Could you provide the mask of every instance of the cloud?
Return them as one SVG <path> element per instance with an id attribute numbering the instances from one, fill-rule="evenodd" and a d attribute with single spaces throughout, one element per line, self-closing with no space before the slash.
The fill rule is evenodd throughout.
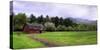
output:
<path id="1" fill-rule="evenodd" d="M 42 14 L 45 16 L 46 15 L 52 16 L 56 16 L 65 17 L 63 18 L 67 17 L 80 18 L 86 19 L 93 20 L 97 19 L 97 6 L 93 5 L 81 5 L 67 4 L 61 4 L 53 3 L 39 2 L 35 2 L 21 1 L 14 1 L 13 5 L 14 9 L 14 13 L 17 13 L 15 14 L 20 13 L 22 13 L 20 12 L 25 13 L 29 16 L 30 14 L 34 14 L 34 15 L 38 16 Z"/>

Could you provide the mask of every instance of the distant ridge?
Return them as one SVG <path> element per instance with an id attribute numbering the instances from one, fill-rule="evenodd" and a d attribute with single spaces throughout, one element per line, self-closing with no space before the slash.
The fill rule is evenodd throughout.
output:
<path id="1" fill-rule="evenodd" d="M 78 18 L 70 18 L 74 23 L 81 24 L 86 24 L 93 25 L 97 25 L 97 20 L 91 20 Z"/>

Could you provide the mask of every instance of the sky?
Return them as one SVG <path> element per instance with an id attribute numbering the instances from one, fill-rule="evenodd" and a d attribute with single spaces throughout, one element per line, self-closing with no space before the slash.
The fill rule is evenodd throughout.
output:
<path id="1" fill-rule="evenodd" d="M 74 18 L 79 18 L 91 20 L 97 20 L 97 6 L 95 5 L 81 5 L 71 4 L 67 4 L 63 3 L 65 4 L 61 3 L 55 3 L 41 2 L 36 2 L 30 1 L 32 2 L 28 1 L 14 1 L 13 4 L 13 10 L 15 14 L 21 13 L 25 13 L 29 18 L 30 14 L 33 14 L 37 17 L 41 15 L 41 14 L 45 17 L 47 15 L 49 15 L 51 17 L 57 16 L 65 18 L 69 17 Z"/>

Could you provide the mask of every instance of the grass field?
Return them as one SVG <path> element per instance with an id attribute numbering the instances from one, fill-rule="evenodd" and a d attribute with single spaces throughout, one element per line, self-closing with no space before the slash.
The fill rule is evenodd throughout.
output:
<path id="1" fill-rule="evenodd" d="M 35 40 L 31 39 L 24 34 L 22 33 L 21 35 L 17 35 L 18 32 L 14 32 L 13 37 L 13 47 L 14 49 L 27 48 L 31 48 L 44 47 L 44 44 L 41 43 Z"/>
<path id="2" fill-rule="evenodd" d="M 38 38 L 47 39 L 47 40 L 52 42 L 58 45 L 79 45 L 92 44 L 96 44 L 97 42 L 96 36 L 97 38 L 96 33 L 95 31 L 89 31 L 87 32 L 46 32 L 42 34 L 36 34 L 35 37 Z"/>
<path id="3" fill-rule="evenodd" d="M 56 44 L 57 45 L 62 46 L 67 45 L 65 46 L 74 45 L 83 45 L 96 44 L 97 42 L 97 35 L 96 31 L 89 31 L 85 32 L 45 32 L 41 34 L 34 34 L 33 38 L 34 37 L 40 39 L 38 38 L 43 39 L 45 39 L 49 41 L 50 42 L 52 42 Z M 18 37 L 17 32 L 14 32 L 13 37 L 13 48 L 33 48 L 42 47 L 46 46 L 42 43 L 38 41 L 32 39 L 26 36 L 28 34 L 23 34 L 23 33 L 19 36 Z"/>

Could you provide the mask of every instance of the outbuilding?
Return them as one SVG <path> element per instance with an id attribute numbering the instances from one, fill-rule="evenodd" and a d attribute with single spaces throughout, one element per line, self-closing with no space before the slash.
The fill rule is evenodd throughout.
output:
<path id="1" fill-rule="evenodd" d="M 25 24 L 23 28 L 23 31 L 29 33 L 42 33 L 43 29 L 43 25 L 41 24 Z"/>

